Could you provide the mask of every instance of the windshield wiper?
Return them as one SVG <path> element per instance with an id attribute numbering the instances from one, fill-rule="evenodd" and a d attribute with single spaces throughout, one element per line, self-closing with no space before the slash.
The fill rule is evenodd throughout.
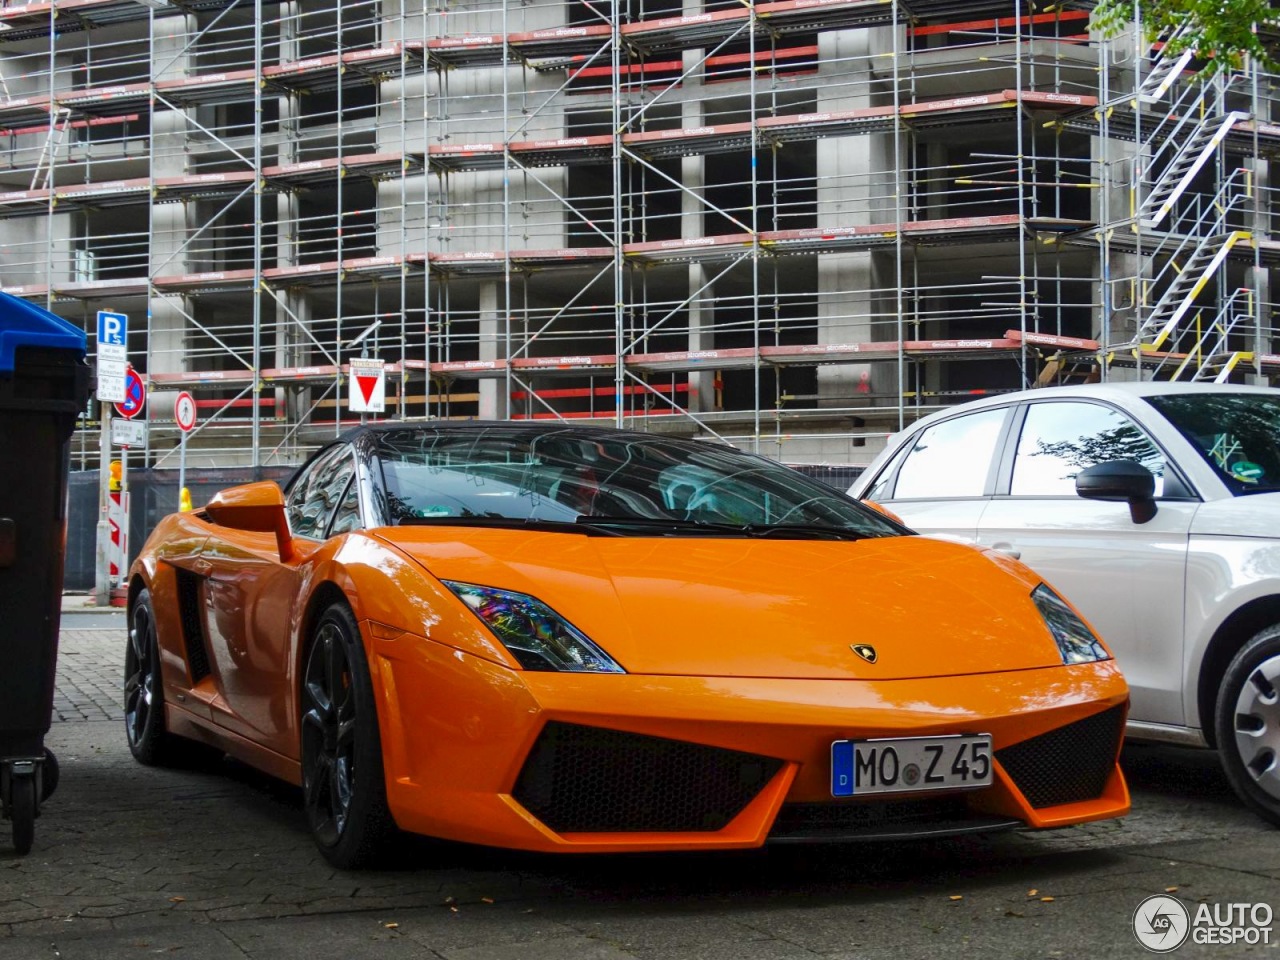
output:
<path id="1" fill-rule="evenodd" d="M 615 531 L 585 527 L 573 521 L 561 521 L 533 518 L 489 516 L 447 516 L 417 517 L 405 515 L 397 518 L 396 525 L 429 526 L 460 526 L 490 528 L 527 530 L 544 532 L 571 533 L 594 535 L 621 536 L 622 534 Z"/>
<path id="2" fill-rule="evenodd" d="M 761 538 L 784 538 L 798 535 L 805 539 L 816 537 L 845 540 L 858 540 L 868 538 L 868 534 L 845 528 L 831 527 L 815 524 L 737 524 L 700 520 L 690 520 L 674 518 L 653 518 L 633 516 L 619 517 L 600 515 L 581 515 L 575 522 L 580 525 L 599 526 L 639 527 L 655 529 L 668 529 L 675 533 L 690 534 L 725 534 Z"/>
<path id="3" fill-rule="evenodd" d="M 840 527 L 833 527 L 817 524 L 765 524 L 761 525 L 750 525 L 754 535 L 761 537 L 784 537 L 791 534 L 807 534 L 845 540 L 859 540 L 874 537 L 878 535 Z"/>

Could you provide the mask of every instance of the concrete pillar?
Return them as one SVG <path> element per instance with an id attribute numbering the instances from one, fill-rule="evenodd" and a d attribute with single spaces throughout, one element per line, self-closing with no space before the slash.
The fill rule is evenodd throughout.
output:
<path id="1" fill-rule="evenodd" d="M 479 360 L 494 360 L 507 357 L 505 341 L 508 321 L 507 311 L 502 303 L 503 294 L 500 280 L 484 281 L 479 291 L 480 329 Z M 479 415 L 481 419 L 506 419 L 510 413 L 510 398 L 505 377 L 483 379 L 479 380 Z"/>
<path id="2" fill-rule="evenodd" d="M 682 195 L 681 238 L 696 239 L 705 235 L 706 205 L 697 197 L 705 188 L 706 158 L 701 156 L 683 157 L 681 164 L 681 181 L 690 192 Z M 715 315 L 708 292 L 701 294 L 688 305 L 688 351 L 712 350 L 715 345 Z M 689 373 L 690 391 L 685 402 L 691 412 L 715 410 L 715 372 L 704 371 Z M 696 96 L 691 95 L 683 102 L 681 123 L 684 128 L 695 128 L 703 124 L 703 105 Z M 695 262 L 688 265 L 688 291 L 691 295 L 702 289 L 708 278 L 705 265 Z M 686 51 L 683 55 L 684 69 L 690 69 L 701 56 L 701 51 Z M 701 13 L 701 4 L 695 0 L 685 0 L 684 11 L 686 15 Z M 702 85 L 699 78 L 691 75 L 685 83 L 685 90 Z"/>
<path id="3" fill-rule="evenodd" d="M 182 275 L 196 270 L 184 245 L 194 229 L 194 205 L 178 204 L 151 204 L 151 223 L 150 272 L 153 277 Z M 194 307 L 189 299 L 170 296 L 154 296 L 149 299 L 149 370 L 154 373 L 182 372 L 185 366 L 187 314 Z M 190 172 L 187 167 L 188 117 L 185 110 L 155 109 L 151 121 L 152 177 L 182 176 Z M 187 71 L 191 51 L 186 49 L 189 35 L 195 28 L 195 18 L 190 16 L 155 18 L 151 57 L 153 77 L 163 65 L 166 76 L 180 76 Z"/>
<path id="4" fill-rule="evenodd" d="M 894 219 L 892 134 L 821 139 L 817 143 L 818 226 L 841 227 L 877 222 L 890 222 Z M 873 291 L 880 285 L 871 252 L 823 254 L 818 257 L 818 343 L 871 342 L 878 309 Z M 816 107 L 817 112 L 870 106 L 870 59 L 873 39 L 869 30 L 822 33 L 819 38 L 820 71 L 840 72 L 842 85 L 818 86 Z M 889 389 L 886 382 L 876 386 L 876 381 L 895 374 L 883 364 L 845 364 L 818 367 L 818 393 L 824 406 L 866 405 L 855 398 L 874 389 Z"/>

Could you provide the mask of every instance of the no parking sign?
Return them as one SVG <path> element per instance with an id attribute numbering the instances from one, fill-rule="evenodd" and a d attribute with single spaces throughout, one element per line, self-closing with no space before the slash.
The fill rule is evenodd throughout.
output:
<path id="1" fill-rule="evenodd" d="M 146 388 L 139 374 L 131 366 L 126 369 L 124 381 L 125 393 L 124 400 L 114 404 L 116 411 L 124 418 L 133 419 L 144 409 L 146 400 Z"/>

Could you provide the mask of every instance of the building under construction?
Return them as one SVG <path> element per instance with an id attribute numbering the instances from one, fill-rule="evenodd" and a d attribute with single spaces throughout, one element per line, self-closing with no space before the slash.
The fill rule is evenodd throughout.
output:
<path id="1" fill-rule="evenodd" d="M 0 287 L 92 328 L 98 309 L 131 316 L 130 359 L 155 391 L 191 390 L 202 420 L 191 446 L 192 465 L 291 464 L 350 422 L 343 365 L 354 356 L 386 361 L 388 417 L 579 418 L 726 440 L 790 462 L 867 463 L 886 435 L 923 412 L 979 394 L 1084 377 L 1265 378 L 1280 365 L 1271 350 L 1270 271 L 1277 259 L 1267 161 L 1280 147 L 1273 78 L 1252 66 L 1206 83 L 1190 80 L 1197 64 L 1131 32 L 1108 41 L 1087 34 L 1088 6 L 930 0 L 566 0 L 448 0 L 385 2 L 226 0 L 57 0 L 0 7 Z M 146 465 L 172 467 L 177 433 L 170 404 L 152 403 Z M 81 449 L 96 452 L 95 422 L 87 418 Z"/>

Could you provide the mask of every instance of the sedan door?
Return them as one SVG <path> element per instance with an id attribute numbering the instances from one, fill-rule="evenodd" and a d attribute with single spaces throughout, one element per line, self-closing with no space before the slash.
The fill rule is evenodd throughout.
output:
<path id="1" fill-rule="evenodd" d="M 1029 402 L 1013 425 L 996 494 L 980 518 L 978 542 L 1020 558 L 1084 613 L 1113 651 L 1132 689 L 1131 720 L 1180 726 L 1185 720 L 1182 698 L 1184 585 L 1190 526 L 1199 502 L 1146 430 L 1126 413 L 1106 403 L 1072 399 Z M 1093 464 L 1121 458 L 1140 462 L 1156 476 L 1157 514 L 1145 524 L 1134 523 L 1127 503 L 1086 500 L 1075 494 L 1075 475 Z"/>

